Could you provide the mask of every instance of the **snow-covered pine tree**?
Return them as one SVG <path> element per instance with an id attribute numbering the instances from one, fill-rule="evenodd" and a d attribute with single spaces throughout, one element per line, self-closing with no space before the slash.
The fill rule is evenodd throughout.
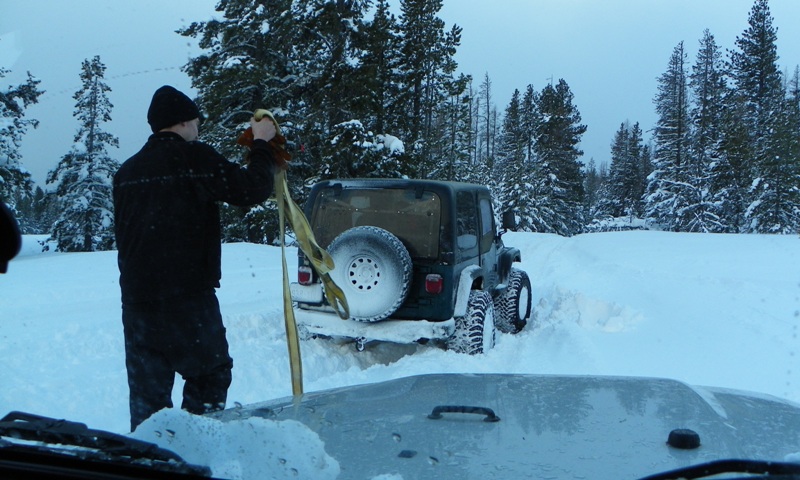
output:
<path id="1" fill-rule="evenodd" d="M 585 192 L 584 203 L 585 218 L 590 222 L 601 217 L 598 213 L 598 207 L 601 200 L 601 196 L 605 188 L 605 184 L 607 181 L 607 166 L 604 162 L 598 166 L 593 157 L 591 157 L 585 168 L 584 188 Z"/>
<path id="2" fill-rule="evenodd" d="M 377 135 L 370 131 L 359 121 L 354 120 L 333 126 L 331 130 L 332 139 L 329 147 L 325 149 L 325 155 L 322 160 L 322 170 L 319 175 L 321 179 L 338 178 L 391 178 L 399 176 L 400 167 L 400 160 L 404 152 L 402 143 L 393 136 Z"/>
<path id="3" fill-rule="evenodd" d="M 691 134 L 691 154 L 695 159 L 693 176 L 698 177 L 702 175 L 701 170 L 705 169 L 717 156 L 721 133 L 721 118 L 726 88 L 722 58 L 722 54 L 713 35 L 707 28 L 699 42 L 698 53 L 689 78 L 689 86 L 693 100 L 690 112 L 690 116 L 693 127 Z"/>
<path id="4" fill-rule="evenodd" d="M 53 193 L 45 193 L 41 186 L 35 186 L 32 196 L 18 196 L 16 204 L 19 214 L 17 218 L 24 219 L 24 223 L 19 224 L 21 228 L 26 230 L 22 233 L 35 234 L 48 234 L 52 226 L 58 215 L 56 201 L 57 199 Z"/>
<path id="5" fill-rule="evenodd" d="M 26 81 L 16 86 L 11 86 L 6 90 L 0 91 L 0 200 L 7 204 L 19 222 L 22 233 L 31 233 L 29 227 L 29 219 L 19 211 L 16 204 L 19 199 L 31 198 L 32 193 L 32 182 L 30 174 L 21 164 L 21 155 L 19 151 L 21 140 L 29 127 L 37 128 L 38 121 L 34 119 L 25 119 L 25 109 L 38 101 L 38 97 L 45 92 L 38 89 L 40 81 L 28 73 Z M 0 68 L 0 80 L 10 71 Z"/>
<path id="6" fill-rule="evenodd" d="M 687 183 L 686 173 L 689 154 L 690 124 L 689 120 L 686 63 L 686 55 L 682 41 L 674 49 L 669 61 L 667 71 L 658 78 L 658 92 L 654 100 L 658 117 L 655 129 L 655 149 L 653 161 L 654 171 L 649 175 L 645 196 L 645 214 L 648 219 L 655 222 L 665 229 L 677 230 L 676 212 L 689 203 L 689 194 L 686 189 L 692 186 Z"/>
<path id="7" fill-rule="evenodd" d="M 604 194 L 603 206 L 606 214 L 612 217 L 621 217 L 634 214 L 631 207 L 633 202 L 639 200 L 632 194 L 635 190 L 634 186 L 638 176 L 638 163 L 629 150 L 631 133 L 629 122 L 623 122 L 615 135 L 611 148 L 611 162 L 609 168 L 609 176 Z"/>
<path id="8" fill-rule="evenodd" d="M 800 100 L 798 94 L 800 80 L 796 69 L 794 75 L 787 85 L 787 94 L 778 107 L 776 124 L 769 138 L 769 151 L 774 153 L 766 157 L 761 165 L 761 180 L 756 187 L 756 191 L 760 194 L 751 205 L 752 220 L 757 220 L 762 232 L 769 233 L 796 234 L 800 229 Z"/>
<path id="9" fill-rule="evenodd" d="M 542 120 L 538 107 L 538 92 L 535 91 L 533 85 L 529 84 L 526 88 L 525 92 L 522 98 L 521 109 L 521 113 L 522 129 L 524 133 L 525 149 L 525 156 L 531 162 L 535 156 L 534 147 L 536 140 L 537 131 Z"/>
<path id="10" fill-rule="evenodd" d="M 293 4 L 293 14 L 303 27 L 295 44 L 294 61 L 303 64 L 302 72 L 307 76 L 308 90 L 302 93 L 305 103 L 304 122 L 321 128 L 320 138 L 326 138 L 325 142 L 319 145 L 322 150 L 330 148 L 330 141 L 336 135 L 331 130 L 333 126 L 352 121 L 362 122 L 362 114 L 366 109 L 366 100 L 370 96 L 365 90 L 358 73 L 362 51 L 357 39 L 366 26 L 364 17 L 370 2 L 363 0 L 334 1 L 302 0 Z"/>
<path id="11" fill-rule="evenodd" d="M 517 217 L 517 229 L 525 231 L 529 231 L 534 227 L 527 215 L 533 208 L 531 204 L 532 196 L 530 175 L 531 177 L 530 163 L 527 158 L 528 132 L 526 127 L 519 90 L 515 90 L 505 111 L 500 139 L 497 151 L 496 174 L 500 180 L 498 186 L 494 189 L 495 211 L 499 214 L 505 211 L 511 210 L 515 212 Z"/>
<path id="12" fill-rule="evenodd" d="M 537 99 L 537 109 L 541 119 L 536 128 L 536 135 L 532 198 L 535 212 L 535 222 L 532 231 L 556 233 L 562 235 L 572 235 L 580 233 L 584 225 L 582 204 L 584 194 L 582 165 L 578 159 L 583 153 L 578 147 L 582 136 L 587 127 L 581 123 L 581 117 L 577 108 L 573 103 L 573 95 L 565 80 L 560 79 L 557 84 L 545 86 Z"/>
<path id="13" fill-rule="evenodd" d="M 471 78 L 468 88 L 468 96 L 470 100 L 470 128 L 469 132 L 470 144 L 470 162 L 474 165 L 478 165 L 478 159 L 482 156 L 480 143 L 481 139 L 480 133 L 480 113 L 482 109 L 481 102 L 481 96 L 474 87 L 474 82 Z"/>
<path id="14" fill-rule="evenodd" d="M 362 70 L 362 61 L 366 53 L 364 48 L 379 48 L 371 42 L 395 48 L 393 18 L 383 9 L 376 23 L 370 24 L 364 19 L 369 3 L 361 1 L 322 2 L 312 0 L 303 11 L 295 8 L 295 17 L 306 27 L 300 44 L 296 46 L 296 61 L 305 62 L 307 71 L 315 74 L 310 80 L 312 88 L 305 92 L 305 115 L 303 120 L 310 138 L 316 138 L 315 155 L 319 157 L 316 172 L 317 178 L 364 176 L 396 176 L 378 171 L 386 166 L 378 137 L 382 132 L 373 133 L 364 120 L 375 118 L 369 107 L 374 93 L 370 90 L 378 88 L 378 79 L 368 77 L 378 66 L 374 64 Z M 382 75 L 394 76 L 393 71 L 381 71 Z M 367 31 L 376 38 L 364 36 Z M 379 66 L 389 69 L 389 64 Z"/>
<path id="15" fill-rule="evenodd" d="M 503 122 L 496 151 L 497 165 L 500 170 L 505 169 L 509 163 L 520 164 L 526 159 L 527 133 L 525 129 L 520 91 L 517 88 L 512 94 L 512 96 L 503 116 Z"/>
<path id="16" fill-rule="evenodd" d="M 398 128 L 397 135 L 404 141 L 412 170 L 412 176 L 425 178 L 439 160 L 436 156 L 439 141 L 447 135 L 435 128 L 438 111 L 446 103 L 447 99 L 461 94 L 458 88 L 465 88 L 466 84 L 453 76 L 457 67 L 454 56 L 460 43 L 461 27 L 455 26 L 446 32 L 444 21 L 437 16 L 442 7 L 442 0 L 400 0 L 401 12 L 399 27 L 401 41 L 398 74 L 399 95 L 390 112 Z"/>
<path id="17" fill-rule="evenodd" d="M 606 180 L 600 193 L 594 215 L 596 219 L 607 218 L 629 217 L 629 219 L 638 218 L 642 215 L 642 198 L 644 191 L 642 167 L 643 167 L 642 157 L 645 150 L 643 145 L 642 132 L 637 121 L 631 128 L 629 122 L 623 122 L 615 135 L 611 149 L 611 162 Z"/>
<path id="18" fill-rule="evenodd" d="M 651 150 L 649 146 L 644 144 L 643 132 L 637 121 L 631 128 L 631 133 L 629 137 L 630 144 L 629 149 L 636 165 L 635 171 L 637 176 L 634 186 L 632 196 L 636 196 L 638 200 L 631 200 L 631 211 L 638 217 L 644 217 L 644 199 L 647 183 L 647 178 L 652 171 Z"/>
<path id="19" fill-rule="evenodd" d="M 104 82 L 105 66 L 97 55 L 91 60 L 83 60 L 80 76 L 82 87 L 72 96 L 76 101 L 74 115 L 79 121 L 79 127 L 74 139 L 75 144 L 69 153 L 63 156 L 56 168 L 49 172 L 47 180 L 57 194 L 60 214 L 53 226 L 52 239 L 57 242 L 57 250 L 67 252 L 108 250 L 114 248 L 112 180 L 119 164 L 108 155 L 107 147 L 118 147 L 118 139 L 102 129 L 102 124 L 111 120 L 110 114 L 113 107 L 106 94 L 111 90 Z"/>
<path id="20" fill-rule="evenodd" d="M 699 44 L 698 54 L 688 79 L 691 100 L 689 116 L 691 122 L 689 148 L 686 158 L 686 167 L 683 171 L 685 178 L 685 186 L 682 190 L 683 194 L 683 202 L 674 213 L 674 229 L 679 231 L 698 232 L 724 232 L 727 228 L 722 216 L 721 205 L 715 198 L 714 182 L 711 169 L 720 167 L 720 147 L 721 143 L 723 102 L 726 89 L 720 51 L 710 30 L 705 30 Z"/>
<path id="21" fill-rule="evenodd" d="M 749 14 L 748 27 L 736 40 L 737 50 L 730 53 L 729 73 L 744 105 L 744 123 L 748 133 L 751 154 L 747 172 L 749 182 L 744 213 L 743 232 L 784 233 L 796 231 L 797 225 L 793 218 L 796 202 L 792 187 L 796 185 L 796 180 L 792 178 L 791 155 L 785 148 L 791 148 L 786 140 L 785 109 L 785 99 L 782 76 L 777 64 L 777 28 L 773 26 L 768 0 L 756 0 Z"/>
<path id="22" fill-rule="evenodd" d="M 360 57 L 354 75 L 360 80 L 353 85 L 355 101 L 362 113 L 362 121 L 368 129 L 380 134 L 397 130 L 394 118 L 390 117 L 391 108 L 399 94 L 397 79 L 397 71 L 400 61 L 400 45 L 399 26 L 397 18 L 390 12 L 389 0 L 377 0 L 374 17 L 365 22 L 362 28 L 362 33 L 353 39 Z"/>
<path id="23" fill-rule="evenodd" d="M 433 163 L 430 178 L 453 181 L 486 182 L 485 169 L 475 169 L 471 161 L 471 139 L 475 137 L 471 133 L 471 120 L 470 99 L 468 95 L 463 93 L 471 79 L 469 76 L 461 75 L 456 83 L 457 87 L 446 101 L 437 109 L 434 120 L 433 129 L 442 132 L 442 138 L 434 145 L 437 150 L 434 154 L 440 160 Z M 485 173 L 478 175 L 478 171 Z"/>
<path id="24" fill-rule="evenodd" d="M 480 165 L 488 171 L 493 171 L 495 158 L 496 154 L 495 149 L 496 111 L 493 103 L 492 88 L 492 80 L 486 72 L 483 79 L 479 87 L 480 107 L 476 112 L 477 127 L 476 132 L 476 163 Z"/>
<path id="25" fill-rule="evenodd" d="M 749 167 L 752 146 L 749 139 L 749 134 L 745 121 L 745 103 L 741 94 L 734 88 L 726 88 L 721 113 L 721 131 L 718 152 L 718 158 L 710 163 L 708 182 L 714 211 L 719 218 L 719 232 L 735 233 L 741 231 L 744 220 L 744 211 L 749 184 Z"/>
<path id="26" fill-rule="evenodd" d="M 792 203 L 791 216 L 793 220 L 793 231 L 797 232 L 800 228 L 800 66 L 796 66 L 793 75 L 786 88 L 786 98 L 784 108 L 784 120 L 780 123 L 787 128 L 780 130 L 784 144 L 782 149 L 785 153 L 786 177 L 788 187 L 787 196 Z"/>
<path id="27" fill-rule="evenodd" d="M 216 8 L 223 16 L 212 21 L 194 23 L 178 32 L 182 35 L 197 38 L 203 53 L 189 61 L 185 68 L 198 92 L 198 102 L 207 118 L 200 130 L 201 139 L 212 145 L 231 161 L 244 161 L 246 151 L 235 142 L 255 109 L 264 108 L 271 110 L 278 118 L 293 155 L 292 167 L 289 171 L 291 193 L 297 201 L 302 201 L 302 182 L 292 180 L 297 177 L 304 178 L 316 169 L 308 163 L 315 157 L 317 141 L 308 139 L 302 132 L 304 113 L 302 91 L 311 88 L 311 80 L 317 73 L 306 69 L 305 59 L 298 59 L 295 46 L 300 44 L 298 37 L 303 30 L 300 13 L 293 11 L 295 7 L 301 10 L 306 4 L 293 6 L 292 0 L 259 1 L 255 0 L 221 0 Z M 270 244 L 278 237 L 277 210 L 274 203 L 266 202 L 258 206 L 243 208 L 223 204 L 220 208 L 224 242 L 245 241 Z M 309 148 L 298 148 L 306 142 Z"/>

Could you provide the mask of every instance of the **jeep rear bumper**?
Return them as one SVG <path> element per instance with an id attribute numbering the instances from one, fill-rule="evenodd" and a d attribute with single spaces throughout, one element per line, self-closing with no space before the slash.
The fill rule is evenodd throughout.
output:
<path id="1" fill-rule="evenodd" d="M 370 323 L 339 319 L 334 312 L 313 311 L 295 308 L 295 317 L 299 330 L 303 333 L 335 337 L 351 338 L 363 341 L 382 341 L 407 344 L 423 339 L 436 340 L 443 340 L 452 336 L 455 328 L 455 323 L 453 319 L 444 321 L 434 322 L 423 320 L 411 320 L 391 319 Z"/>
<path id="2" fill-rule="evenodd" d="M 417 342 L 422 339 L 435 340 L 444 340 L 452 336 L 455 329 L 455 322 L 452 318 L 448 320 L 440 321 L 389 319 L 376 322 L 362 322 L 351 320 L 341 320 L 331 308 L 323 303 L 323 290 L 321 284 L 314 284 L 306 286 L 291 282 L 290 287 L 293 301 L 305 304 L 299 308 L 296 302 L 294 310 L 296 322 L 301 333 L 306 334 L 358 339 L 362 341 L 382 341 L 406 344 Z"/>

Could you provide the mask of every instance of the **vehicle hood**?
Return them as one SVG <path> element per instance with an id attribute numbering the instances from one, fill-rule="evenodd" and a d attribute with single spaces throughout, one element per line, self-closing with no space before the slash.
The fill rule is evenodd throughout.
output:
<path id="1" fill-rule="evenodd" d="M 771 396 L 721 389 L 693 387 L 674 380 L 619 377 L 485 374 L 432 374 L 324 391 L 220 412 L 213 416 L 222 420 L 240 420 L 248 415 L 279 420 L 295 419 L 317 433 L 325 444 L 325 451 L 341 464 L 341 478 L 371 478 L 383 474 L 398 474 L 406 478 L 635 478 L 704 462 L 733 458 L 783 461 L 800 450 L 800 406 Z M 676 448 L 666 443 L 671 431 L 688 428 L 699 435 L 700 447 L 689 449 Z M 428 417 L 439 406 L 481 407 L 493 411 L 500 421 L 489 422 L 486 413 L 443 413 L 439 420 Z"/>

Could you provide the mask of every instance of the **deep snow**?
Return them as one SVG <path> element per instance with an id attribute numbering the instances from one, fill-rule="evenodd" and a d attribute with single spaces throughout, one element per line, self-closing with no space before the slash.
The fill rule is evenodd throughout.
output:
<path id="1" fill-rule="evenodd" d="M 800 402 L 800 370 L 797 366 L 800 300 L 800 238 L 793 236 L 691 234 L 637 231 L 588 234 L 567 238 L 544 234 L 507 233 L 504 242 L 522 249 L 522 266 L 531 276 L 534 305 L 532 325 L 516 336 L 498 334 L 496 347 L 486 355 L 471 357 L 444 351 L 433 346 L 376 344 L 359 354 L 351 344 L 320 339 L 301 342 L 305 392 L 426 373 L 485 372 L 620 375 L 666 377 L 690 383 L 754 391 Z M 128 432 L 127 393 L 115 252 L 83 253 L 41 253 L 35 237 L 25 237 L 23 250 L 0 278 L 0 363 L 4 385 L 0 394 L 0 416 L 13 409 L 79 421 L 92 427 L 123 433 Z M 281 300 L 280 248 L 259 245 L 229 244 L 223 246 L 223 281 L 219 294 L 234 363 L 234 378 L 229 393 L 229 406 L 292 395 Z M 250 419 L 247 424 L 227 425 L 174 410 L 161 412 L 140 426 L 135 436 L 170 447 L 190 461 L 211 465 L 215 475 L 249 479 L 268 468 L 279 476 L 333 478 L 339 465 L 326 454 L 317 436 L 297 423 Z M 295 278 L 296 250 L 287 248 L 290 278 Z M 180 379 L 174 390 L 175 403 L 180 405 Z M 261 450 L 261 455 L 241 453 Z"/>

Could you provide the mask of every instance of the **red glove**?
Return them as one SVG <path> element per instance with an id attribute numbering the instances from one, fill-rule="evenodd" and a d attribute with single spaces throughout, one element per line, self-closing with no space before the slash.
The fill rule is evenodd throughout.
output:
<path id="1" fill-rule="evenodd" d="M 285 137 L 280 134 L 276 134 L 267 144 L 268 148 L 274 159 L 277 167 L 283 170 L 288 170 L 288 163 L 292 158 L 285 148 L 286 141 Z M 254 138 L 252 128 L 248 127 L 237 139 L 237 144 L 250 148 L 252 148 Z"/>
<path id="2" fill-rule="evenodd" d="M 252 148 L 252 146 L 254 139 L 253 133 L 251 127 L 247 127 L 245 131 L 241 133 L 237 140 L 237 144 L 244 146 L 248 148 Z"/>

